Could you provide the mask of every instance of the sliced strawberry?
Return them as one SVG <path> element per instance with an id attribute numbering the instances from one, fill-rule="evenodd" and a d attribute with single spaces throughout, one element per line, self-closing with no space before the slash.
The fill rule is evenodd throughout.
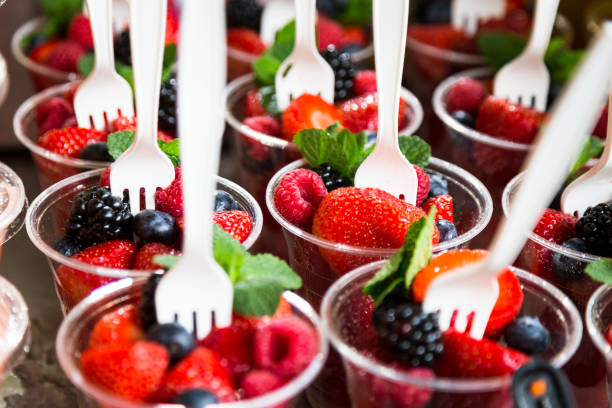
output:
<path id="1" fill-rule="evenodd" d="M 101 317 L 94 327 L 91 333 L 89 343 L 90 348 L 101 346 L 113 343 L 125 343 L 126 346 L 137 341 L 146 340 L 146 335 L 140 326 L 138 310 L 134 304 L 124 306 Z"/>
<path id="2" fill-rule="evenodd" d="M 229 28 L 227 31 L 227 43 L 229 47 L 254 55 L 260 55 L 265 51 L 266 47 L 258 33 L 253 30 L 245 28 Z"/>
<path id="3" fill-rule="evenodd" d="M 476 120 L 476 130 L 491 136 L 514 142 L 528 144 L 532 143 L 541 125 L 546 117 L 545 113 L 518 105 L 504 99 L 493 96 L 488 96 L 480 106 Z"/>
<path id="4" fill-rule="evenodd" d="M 39 145 L 48 151 L 69 157 L 78 157 L 83 148 L 89 144 L 102 141 L 105 141 L 106 134 L 95 129 L 73 127 L 61 129 L 52 129 L 43 134 L 38 141 Z"/>
<path id="5" fill-rule="evenodd" d="M 453 207 L 453 197 L 448 194 L 444 194 L 429 199 L 422 204 L 421 208 L 428 214 L 431 208 L 434 207 L 437 209 L 435 219 L 436 221 L 443 220 L 447 220 L 454 224 Z"/>
<path id="6" fill-rule="evenodd" d="M 341 104 L 338 108 L 343 118 L 342 124 L 349 130 L 354 133 L 366 130 L 377 131 L 378 127 L 378 99 L 376 93 L 368 93 L 351 99 Z M 406 102 L 401 99 L 400 103 L 398 123 L 398 129 L 405 128 L 406 124 L 408 109 Z"/>
<path id="7" fill-rule="evenodd" d="M 213 214 L 213 221 L 221 227 L 225 231 L 231 235 L 240 242 L 244 242 L 249 235 L 252 229 L 252 220 L 249 214 L 244 211 L 215 211 Z"/>
<path id="8" fill-rule="evenodd" d="M 298 131 L 306 129 L 325 129 L 334 123 L 342 121 L 342 117 L 334 105 L 327 102 L 319 96 L 304 94 L 292 101 L 283 114 L 282 121 L 282 134 L 285 139 L 291 141 Z"/>
<path id="9" fill-rule="evenodd" d="M 260 116 L 264 115 L 267 113 L 262 104 L 261 100 L 261 96 L 258 89 L 252 89 L 247 92 L 245 106 L 245 117 Z"/>
<path id="10" fill-rule="evenodd" d="M 179 255 L 181 252 L 169 246 L 156 242 L 145 244 L 136 255 L 132 269 L 143 270 L 154 270 L 163 269 L 163 267 L 153 262 L 153 257 L 160 255 Z"/>

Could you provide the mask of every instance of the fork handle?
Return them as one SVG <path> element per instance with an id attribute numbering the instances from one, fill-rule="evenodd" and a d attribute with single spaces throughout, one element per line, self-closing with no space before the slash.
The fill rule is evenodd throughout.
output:
<path id="1" fill-rule="evenodd" d="M 540 216 L 563 182 L 586 134 L 593 128 L 598 117 L 600 101 L 604 98 L 608 90 L 603 84 L 607 84 L 612 76 L 612 22 L 605 22 L 603 28 L 552 111 L 550 120 L 539 134 L 525 167 L 526 172 L 508 215 L 499 226 L 491 247 L 491 253 L 488 259 L 491 273 L 497 273 L 516 259 L 528 235 L 532 231 Z"/>
<path id="2" fill-rule="evenodd" d="M 130 0 L 130 36 L 136 105 L 138 120 L 134 147 L 146 145 L 157 147 L 157 136 L 159 101 L 165 34 L 167 6 L 167 0 Z"/>
<path id="3" fill-rule="evenodd" d="M 112 0 L 87 0 L 87 5 L 93 40 L 94 47 L 95 63 L 94 69 L 114 69 L 113 39 L 112 36 Z"/>
<path id="4" fill-rule="evenodd" d="M 295 0 L 296 16 L 296 32 L 295 47 L 301 49 L 314 52 L 318 52 L 316 44 L 315 28 L 316 16 L 316 0 Z"/>
<path id="5" fill-rule="evenodd" d="M 529 41 L 527 45 L 527 49 L 532 52 L 542 56 L 544 55 L 548 46 L 557 13 L 559 2 L 561 0 L 537 0 L 536 5 L 532 29 Z"/>

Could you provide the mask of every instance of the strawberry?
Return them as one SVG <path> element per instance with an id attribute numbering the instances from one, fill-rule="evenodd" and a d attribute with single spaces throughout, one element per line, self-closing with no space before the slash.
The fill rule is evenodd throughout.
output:
<path id="1" fill-rule="evenodd" d="M 327 194 L 327 190 L 321 177 L 313 171 L 305 169 L 297 169 L 291 171 L 284 175 L 274 192 L 274 204 L 279 213 L 292 224 L 304 228 L 310 228 L 315 212 L 321 201 Z"/>
<path id="2" fill-rule="evenodd" d="M 342 47 L 347 47 L 345 46 L 352 45 L 365 46 L 367 42 L 366 34 L 363 28 L 359 26 L 349 26 L 344 28 L 342 39 L 339 45 Z"/>
<path id="3" fill-rule="evenodd" d="M 339 110 L 343 118 L 342 124 L 349 130 L 354 133 L 366 130 L 377 131 L 378 125 L 378 102 L 376 93 L 368 93 L 348 100 L 340 105 Z M 407 112 L 407 103 L 401 99 L 400 103 L 398 123 L 399 130 L 406 126 Z"/>
<path id="4" fill-rule="evenodd" d="M 577 219 L 571 215 L 556 210 L 546 209 L 543 213 L 534 230 L 535 233 L 548 241 L 560 244 L 575 236 L 575 232 L 574 230 Z"/>
<path id="5" fill-rule="evenodd" d="M 177 16 L 176 12 L 171 12 L 167 13 L 166 21 L 165 40 L 165 45 L 172 44 L 177 44 L 179 35 L 179 21 Z"/>
<path id="6" fill-rule="evenodd" d="M 120 116 L 112 122 L 110 126 L 112 132 L 116 132 L 120 131 L 131 130 L 135 131 L 137 126 L 137 117 L 133 116 L 130 118 L 124 116 Z M 158 139 L 166 142 L 170 142 L 174 139 L 162 131 L 158 129 Z"/>
<path id="7" fill-rule="evenodd" d="M 118 309 L 104 315 L 98 321 L 91 332 L 89 342 L 89 348 L 97 347 L 113 343 L 126 343 L 126 345 L 142 340 L 146 340 L 146 335 L 140 326 L 138 310 L 136 306 L 132 304 L 123 306 Z"/>
<path id="8" fill-rule="evenodd" d="M 213 221 L 221 227 L 225 231 L 241 242 L 244 242 L 251 232 L 252 226 L 252 221 L 250 215 L 244 211 L 215 211 L 213 214 Z"/>
<path id="9" fill-rule="evenodd" d="M 222 365 L 219 356 L 207 347 L 199 346 L 188 356 L 173 366 L 167 374 L 159 389 L 159 393 L 162 400 L 169 401 L 181 393 L 185 391 L 197 388 L 201 388 L 209 391 L 215 395 L 221 402 L 231 402 L 236 400 L 236 391 L 229 373 L 227 369 Z"/>
<path id="10" fill-rule="evenodd" d="M 471 337 L 467 334 L 451 331 L 443 334 L 444 351 L 438 359 L 436 365 L 436 374 L 446 377 L 471 378 L 481 378 L 511 375 L 522 365 L 529 361 L 529 357 L 514 350 L 505 347 L 493 341 L 486 339 L 478 340 Z"/>
<path id="11" fill-rule="evenodd" d="M 184 209 L 183 204 L 182 179 L 180 167 L 175 167 L 175 178 L 171 184 L 164 189 L 158 189 L 155 194 L 155 199 L 156 209 L 167 213 L 176 218 L 182 218 Z"/>
<path id="12" fill-rule="evenodd" d="M 245 106 L 245 117 L 260 116 L 264 115 L 267 113 L 262 104 L 261 99 L 261 95 L 257 89 L 252 89 L 247 92 Z"/>
<path id="13" fill-rule="evenodd" d="M 105 141 L 105 134 L 95 129 L 71 127 L 62 129 L 52 129 L 43 134 L 38 141 L 39 145 L 48 151 L 69 157 L 78 157 L 83 148 L 88 145 L 96 142 Z"/>
<path id="14" fill-rule="evenodd" d="M 243 122 L 243 124 L 256 131 L 267 135 L 276 137 L 280 137 L 281 133 L 281 129 L 279 124 L 277 120 L 273 117 L 265 114 L 260 116 L 254 116 L 246 118 Z"/>
<path id="15" fill-rule="evenodd" d="M 266 47 L 258 33 L 248 28 L 229 28 L 227 31 L 227 43 L 230 48 L 234 48 L 249 54 L 258 55 L 262 54 L 265 51 Z"/>
<path id="16" fill-rule="evenodd" d="M 450 113 L 461 110 L 469 113 L 473 116 L 475 116 L 481 103 L 486 97 L 488 93 L 484 85 L 480 82 L 471 78 L 464 78 L 460 79 L 452 85 L 447 94 L 446 103 L 447 108 Z"/>
<path id="17" fill-rule="evenodd" d="M 85 50 L 79 43 L 72 41 L 64 41 L 66 42 L 61 42 L 55 47 L 51 51 L 48 55 L 44 63 L 47 66 L 54 69 L 65 72 L 77 72 L 77 64 L 81 56 L 85 54 Z"/>
<path id="18" fill-rule="evenodd" d="M 353 84 L 353 93 L 358 96 L 368 93 L 378 92 L 377 91 L 376 72 L 373 70 L 365 70 L 357 73 L 354 79 Z"/>
<path id="19" fill-rule="evenodd" d="M 295 134 L 300 130 L 313 128 L 320 129 L 325 129 L 334 123 L 342 121 L 342 117 L 335 106 L 325 101 L 319 96 L 304 94 L 293 100 L 284 112 L 282 118 L 282 137 L 291 142 Z"/>
<path id="20" fill-rule="evenodd" d="M 338 243 L 370 248 L 398 248 L 403 244 L 406 233 L 412 223 L 426 215 L 423 210 L 379 189 L 347 187 L 335 190 L 329 193 L 321 202 L 314 216 L 312 232 L 318 237 Z M 371 260 L 367 257 L 357 257 L 329 250 L 320 249 L 323 255 L 334 271 L 338 273 L 344 273 Z M 439 239 L 438 229 L 434 227 L 433 244 L 437 243 Z"/>
<path id="21" fill-rule="evenodd" d="M 321 14 L 319 14 L 316 23 L 316 27 L 318 42 L 318 50 L 325 51 L 331 45 L 339 48 L 342 46 L 345 33 L 341 25 L 335 21 L 328 18 Z"/>
<path id="22" fill-rule="evenodd" d="M 606 332 L 606 339 L 611 346 L 612 344 L 612 325 L 610 326 L 609 326 Z"/>
<path id="23" fill-rule="evenodd" d="M 82 14 L 76 14 L 73 18 L 69 25 L 67 35 L 70 40 L 74 41 L 80 45 L 86 50 L 93 48 L 93 40 L 90 22 L 88 17 L 87 17 Z"/>
<path id="24" fill-rule="evenodd" d="M 493 96 L 488 96 L 480 106 L 476 119 L 476 130 L 495 137 L 514 142 L 529 144 L 533 141 L 547 114 L 515 104 L 504 99 Z"/>
<path id="25" fill-rule="evenodd" d="M 51 53 L 60 42 L 59 40 L 51 40 L 42 43 L 33 48 L 30 53 L 29 56 L 33 61 L 40 64 L 44 64 L 46 60 Z"/>
<path id="26" fill-rule="evenodd" d="M 149 399 L 155 392 L 161 383 L 169 362 L 167 350 L 162 346 L 156 343 L 139 341 L 131 345 L 115 343 L 87 349 L 81 356 L 81 370 L 85 378 L 90 382 L 110 392 L 116 397 L 124 398 L 131 401 L 138 401 L 143 402 Z"/>
<path id="27" fill-rule="evenodd" d="M 422 302 L 424 298 L 430 283 L 438 276 L 455 268 L 463 266 L 480 261 L 489 253 L 484 250 L 468 250 L 460 249 L 458 250 L 450 250 L 442 253 L 431 260 L 430 264 L 421 270 L 414 279 L 412 286 L 413 301 Z M 486 333 L 489 336 L 495 336 L 513 319 L 520 310 L 524 296 L 517 277 L 510 270 L 506 270 L 498 276 L 499 292 L 498 298 L 492 312 L 487 326 Z"/>
<path id="28" fill-rule="evenodd" d="M 141 248 L 136 255 L 132 269 L 143 270 L 154 270 L 163 269 L 163 267 L 153 262 L 153 258 L 158 255 L 179 255 L 180 251 L 158 242 L 153 242 L 145 245 Z"/>
<path id="29" fill-rule="evenodd" d="M 416 203 L 418 207 L 425 201 L 429 193 L 430 187 L 430 181 L 429 176 L 425 173 L 423 169 L 416 165 L 413 166 L 416 172 L 418 181 L 417 194 L 417 199 Z"/>
<path id="30" fill-rule="evenodd" d="M 36 123 L 38 127 L 39 135 L 41 135 L 52 129 L 63 127 L 63 125 L 68 118 L 74 117 L 74 111 L 72 106 L 66 99 L 59 97 L 52 97 L 45 100 L 36 106 L 35 115 Z"/>
<path id="31" fill-rule="evenodd" d="M 435 218 L 436 221 L 443 220 L 447 220 L 454 224 L 453 209 L 453 197 L 448 194 L 444 194 L 429 199 L 422 204 L 421 207 L 425 212 L 425 213 L 429 214 L 431 207 L 435 206 L 437 210 Z"/>

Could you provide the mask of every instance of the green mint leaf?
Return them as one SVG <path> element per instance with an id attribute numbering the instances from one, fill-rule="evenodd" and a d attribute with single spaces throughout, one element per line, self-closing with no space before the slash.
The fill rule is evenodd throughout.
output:
<path id="1" fill-rule="evenodd" d="M 153 262 L 159 265 L 165 269 L 166 270 L 170 269 L 171 268 L 179 261 L 180 257 L 181 256 L 173 255 L 157 255 L 153 258 Z"/>
<path id="2" fill-rule="evenodd" d="M 367 282 L 363 289 L 363 293 L 370 295 L 377 306 L 383 301 L 385 296 L 390 293 L 404 281 L 404 276 L 399 272 L 405 257 L 405 248 L 401 247 L 374 276 L 371 280 Z"/>
<path id="3" fill-rule="evenodd" d="M 160 148 L 172 161 L 174 166 L 180 166 L 180 162 L 179 139 L 175 139 L 169 142 L 165 142 L 162 140 L 158 140 L 158 144 Z"/>
<path id="4" fill-rule="evenodd" d="M 327 145 L 331 139 L 325 130 L 315 129 L 307 129 L 298 132 L 294 137 L 293 141 L 298 147 L 304 157 L 312 167 L 316 167 L 324 163 L 323 161 L 326 153 Z"/>
<path id="5" fill-rule="evenodd" d="M 295 36 L 295 21 L 291 21 L 280 30 L 276 34 L 274 43 L 258 58 L 253 63 L 253 68 L 255 75 L 255 80 L 257 84 L 263 86 L 274 85 L 276 73 L 284 59 L 286 59 L 293 49 Z"/>
<path id="6" fill-rule="evenodd" d="M 213 251 L 215 259 L 220 266 L 225 270 L 233 283 L 237 282 L 243 262 L 250 256 L 245 247 L 228 233 L 223 230 L 219 225 L 213 223 Z"/>
<path id="7" fill-rule="evenodd" d="M 260 88 L 259 92 L 260 98 L 262 105 L 267 112 L 273 115 L 278 116 L 282 115 L 282 111 L 280 110 L 278 106 L 275 88 L 273 85 L 271 85 Z"/>
<path id="8" fill-rule="evenodd" d="M 135 131 L 121 131 L 109 134 L 107 140 L 107 145 L 110 155 L 116 160 L 124 152 L 130 147 L 134 140 L 135 136 Z"/>
<path id="9" fill-rule="evenodd" d="M 404 155 L 411 163 L 423 168 L 427 167 L 431 154 L 431 149 L 430 145 L 418 136 L 414 135 L 415 136 L 399 136 L 399 145 L 400 149 Z"/>
<path id="10" fill-rule="evenodd" d="M 492 67 L 497 70 L 520 54 L 526 45 L 526 40 L 516 34 L 490 31 L 483 31 L 478 35 L 477 42 L 479 51 L 487 60 Z"/>
<path id="11" fill-rule="evenodd" d="M 234 284 L 234 288 L 233 311 L 241 315 L 258 317 L 268 315 L 273 315 L 279 306 L 283 290 L 282 286 L 272 277 L 258 277 L 256 278 L 239 282 Z"/>
<path id="12" fill-rule="evenodd" d="M 585 269 L 586 274 L 588 274 L 593 280 L 607 284 L 612 284 L 612 260 L 608 259 L 601 259 L 590 263 Z"/>
<path id="13" fill-rule="evenodd" d="M 162 83 L 169 79 L 173 71 L 177 58 L 177 44 L 172 43 L 165 46 L 164 51 L 163 62 L 162 79 Z"/>
<path id="14" fill-rule="evenodd" d="M 598 137 L 594 136 L 590 136 L 587 140 L 582 149 L 570 171 L 570 175 L 572 175 L 578 170 L 584 166 L 590 159 L 595 157 L 602 153 L 603 147 L 603 142 Z"/>
<path id="15" fill-rule="evenodd" d="M 263 277 L 273 279 L 284 289 L 299 289 L 302 285 L 302 280 L 289 266 L 286 262 L 270 254 L 259 254 L 261 255 L 250 256 L 245 259 L 240 269 L 238 277 L 238 281 L 246 281 Z"/>
<path id="16" fill-rule="evenodd" d="M 81 12 L 83 5 L 82 0 L 40 0 L 39 5 L 46 16 L 50 19 L 55 20 L 62 28 L 62 30 L 66 28 L 74 15 Z"/>
<path id="17" fill-rule="evenodd" d="M 116 61 L 115 66 L 115 68 L 118 74 L 122 77 L 129 83 L 132 88 L 133 91 L 134 88 L 134 84 L 133 71 L 131 66 L 123 63 L 119 61 Z"/>
<path id="18" fill-rule="evenodd" d="M 341 22 L 346 25 L 365 25 L 371 21 L 372 13 L 372 0 L 349 0 L 345 7 L 343 12 L 340 17 Z"/>
<path id="19" fill-rule="evenodd" d="M 563 84 L 567 82 L 573 74 L 575 69 L 580 62 L 584 54 L 583 50 L 567 50 L 567 49 L 557 53 L 546 61 L 547 66 L 551 75 L 551 80 L 556 83 Z"/>
<path id="20" fill-rule="evenodd" d="M 89 75 L 93 69 L 95 61 L 94 53 L 86 53 L 80 57 L 77 63 L 77 67 L 79 74 L 85 77 Z"/>
<path id="21" fill-rule="evenodd" d="M 288 23 L 276 33 L 275 40 L 273 44 L 267 51 L 268 54 L 274 57 L 282 62 L 290 55 L 292 51 L 294 46 L 295 36 L 295 20 Z"/>
<path id="22" fill-rule="evenodd" d="M 273 56 L 264 54 L 257 59 L 253 62 L 253 71 L 254 69 L 256 83 L 260 85 L 265 86 L 273 85 L 275 82 L 275 75 L 280 66 L 282 62 L 274 57 Z"/>

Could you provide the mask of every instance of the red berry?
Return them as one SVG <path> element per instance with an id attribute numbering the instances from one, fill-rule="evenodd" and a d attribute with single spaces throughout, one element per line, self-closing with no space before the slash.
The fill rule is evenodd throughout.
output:
<path id="1" fill-rule="evenodd" d="M 381 401 L 390 402 L 392 407 L 397 408 L 421 408 L 425 407 L 431 398 L 433 391 L 430 387 L 420 387 L 416 385 L 405 383 L 394 382 L 377 375 L 367 374 L 369 382 L 368 386 L 371 388 L 375 401 Z M 434 379 L 435 375 L 431 369 L 419 367 L 407 369 L 399 364 L 392 364 L 393 368 L 402 372 L 412 378 L 416 378 L 422 381 L 430 381 Z"/>
<path id="2" fill-rule="evenodd" d="M 295 317 L 285 317 L 272 320 L 257 329 L 254 342 L 255 362 L 257 367 L 268 370 L 283 378 L 290 378 L 302 372 L 310 363 L 318 351 L 318 338 L 311 325 Z"/>
<path id="3" fill-rule="evenodd" d="M 154 270 L 163 269 L 163 267 L 153 262 L 153 258 L 158 255 L 179 255 L 181 252 L 169 246 L 156 242 L 145 244 L 136 255 L 132 269 L 141 270 Z"/>
<path id="4" fill-rule="evenodd" d="M 376 74 L 374 70 L 367 70 L 358 72 L 354 79 L 353 91 L 355 95 L 359 96 L 368 93 L 372 93 L 377 92 Z"/>
<path id="5" fill-rule="evenodd" d="M 607 104 L 602 110 L 601 114 L 595 127 L 592 133 L 593 135 L 597 136 L 605 141 L 607 133 L 608 115 L 608 106 Z"/>
<path id="6" fill-rule="evenodd" d="M 607 330 L 606 333 L 606 339 L 611 346 L 612 344 L 612 325 L 610 325 Z"/>
<path id="7" fill-rule="evenodd" d="M 93 40 L 91 28 L 89 18 L 81 14 L 76 14 L 73 18 L 68 28 L 67 34 L 69 39 L 76 42 L 81 45 L 85 49 L 93 49 Z"/>
<path id="8" fill-rule="evenodd" d="M 182 179 L 180 167 L 175 167 L 175 179 L 170 185 L 164 189 L 160 189 L 156 191 L 155 196 L 156 209 L 167 213 L 176 218 L 182 218 L 184 210 L 183 203 Z"/>
<path id="9" fill-rule="evenodd" d="M 523 7 L 512 9 L 514 10 L 508 10 L 503 19 L 497 18 L 486 21 L 480 23 L 478 29 L 478 34 L 482 31 L 507 31 L 515 33 L 521 36 L 527 36 L 530 31 L 532 24 L 532 20 L 530 15 L 524 8 L 524 1 L 523 3 Z"/>
<path id="10" fill-rule="evenodd" d="M 38 144 L 45 149 L 51 152 L 70 157 L 78 157 L 83 148 L 89 144 L 105 140 L 105 134 L 95 129 L 71 127 L 72 128 L 54 129 L 48 131 L 39 138 Z"/>
<path id="11" fill-rule="evenodd" d="M 368 93 L 351 99 L 341 104 L 339 110 L 343 118 L 342 124 L 349 130 L 354 133 L 366 130 L 377 131 L 378 127 L 378 99 L 376 93 Z M 407 114 L 408 106 L 402 99 L 400 103 L 398 122 L 398 128 L 401 129 L 406 126 Z"/>
<path id="12" fill-rule="evenodd" d="M 72 107 L 74 100 L 74 98 L 75 94 L 81 84 L 82 83 L 78 82 L 70 86 L 68 90 L 64 93 L 63 98 L 71 104 Z"/>
<path id="13" fill-rule="evenodd" d="M 410 37 L 420 42 L 439 49 L 473 53 L 475 46 L 473 39 L 469 37 L 463 30 L 454 28 L 449 24 L 414 24 L 409 27 L 408 34 Z M 439 57 L 435 59 L 442 62 Z"/>
<path id="14" fill-rule="evenodd" d="M 472 78 L 462 78 L 453 84 L 449 90 L 446 99 L 447 110 L 451 113 L 460 110 L 467 112 L 474 116 L 475 116 L 478 111 L 480 105 L 486 97 L 488 92 L 482 83 Z"/>
<path id="15" fill-rule="evenodd" d="M 412 165 L 415 169 L 417 176 L 418 180 L 417 197 L 416 205 L 419 206 L 426 200 L 429 193 L 430 187 L 430 181 L 429 176 L 425 173 L 423 169 L 416 165 Z"/>
<path id="16" fill-rule="evenodd" d="M 533 141 L 546 116 L 546 114 L 530 108 L 526 108 L 508 101 L 504 99 L 493 96 L 489 96 L 481 103 L 476 120 L 476 130 L 495 137 L 514 142 L 529 144 Z"/>
<path id="17" fill-rule="evenodd" d="M 119 116 L 118 118 L 113 121 L 110 125 L 110 131 L 115 132 L 127 130 L 131 130 L 135 131 L 137 126 L 137 116 L 132 116 L 131 118 L 123 116 Z M 158 129 L 158 139 L 168 143 L 174 139 L 165 133 Z"/>
<path id="18" fill-rule="evenodd" d="M 137 341 L 146 340 L 146 335 L 140 327 L 138 310 L 136 306 L 132 304 L 120 308 L 104 315 L 98 320 L 91 333 L 89 343 L 89 348 L 118 343 L 124 343 L 128 345 Z"/>
<path id="19" fill-rule="evenodd" d="M 337 48 L 341 48 L 344 37 L 344 31 L 341 25 L 335 21 L 328 18 L 320 14 L 319 15 L 316 23 L 316 27 L 318 42 L 318 49 L 324 51 L 331 45 L 335 46 Z"/>
<path id="20" fill-rule="evenodd" d="M 223 230 L 231 235 L 240 242 L 244 242 L 249 235 L 252 229 L 252 221 L 250 215 L 244 211 L 215 211 L 213 214 L 213 221 L 220 226 Z"/>
<path id="21" fill-rule="evenodd" d="M 438 195 L 440 196 L 433 197 L 424 202 L 421 206 L 425 213 L 429 214 L 430 209 L 435 206 L 437 210 L 435 218 L 436 221 L 445 220 L 449 221 L 454 224 L 453 205 L 453 200 L 452 196 L 448 194 Z"/>
<path id="22" fill-rule="evenodd" d="M 276 137 L 280 137 L 281 133 L 281 129 L 279 124 L 277 120 L 273 117 L 269 115 L 263 115 L 261 116 L 255 116 L 246 118 L 243 123 L 250 128 L 256 131 L 267 135 Z"/>
<path id="23" fill-rule="evenodd" d="M 244 392 L 245 399 L 253 398 L 264 395 L 277 389 L 284 385 L 283 380 L 271 372 L 266 370 L 255 370 L 248 373 L 241 382 L 241 386 Z M 283 404 L 278 406 L 284 406 Z"/>
<path id="24" fill-rule="evenodd" d="M 53 40 L 49 41 L 46 41 L 40 44 L 33 48 L 29 55 L 30 59 L 31 59 L 35 62 L 40 64 L 44 64 L 46 60 L 52 51 L 60 44 L 60 40 Z"/>
<path id="25" fill-rule="evenodd" d="M 68 118 L 74 117 L 74 111 L 72 106 L 66 99 L 59 97 L 52 97 L 36 105 L 35 117 L 39 133 L 41 135 L 52 129 L 64 127 L 62 126 Z"/>
<path id="26" fill-rule="evenodd" d="M 85 379 L 110 392 L 116 397 L 124 398 L 131 401 L 138 401 L 143 402 L 149 399 L 156 391 L 161 383 L 168 365 L 168 353 L 164 347 L 156 343 L 139 341 L 131 345 L 116 343 L 87 349 L 81 357 L 81 369 Z"/>
<path id="27" fill-rule="evenodd" d="M 264 115 L 267 113 L 262 104 L 261 100 L 261 96 L 258 89 L 249 90 L 246 96 L 245 109 L 245 117 L 260 116 Z"/>
<path id="28" fill-rule="evenodd" d="M 290 142 L 298 131 L 306 129 L 325 129 L 334 123 L 342 121 L 342 117 L 335 106 L 327 102 L 319 96 L 304 94 L 293 100 L 285 110 L 282 117 L 282 136 Z"/>
<path id="29" fill-rule="evenodd" d="M 177 44 L 179 35 L 179 21 L 175 11 L 167 13 L 166 22 L 165 45 L 172 44 Z"/>
<path id="30" fill-rule="evenodd" d="M 260 55 L 265 51 L 266 47 L 258 33 L 250 29 L 244 28 L 229 28 L 227 31 L 227 45 L 231 48 L 237 49 L 246 53 L 256 55 Z"/>
<path id="31" fill-rule="evenodd" d="M 62 42 L 55 46 L 46 58 L 45 63 L 48 67 L 65 72 L 78 72 L 77 66 L 79 58 L 85 54 L 85 50 L 79 43 L 72 41 L 65 41 L 67 42 Z"/>
<path id="32" fill-rule="evenodd" d="M 110 168 L 106 168 L 102 174 L 99 182 L 100 186 L 110 186 L 110 176 L 111 168 L 109 167 Z"/>
<path id="33" fill-rule="evenodd" d="M 571 215 L 558 211 L 550 209 L 546 209 L 534 229 L 534 232 L 548 241 L 560 244 L 575 236 L 575 230 L 574 230 L 577 219 Z"/>
<path id="34" fill-rule="evenodd" d="M 366 34 L 364 30 L 361 26 L 352 26 L 348 27 L 343 28 L 344 31 L 342 39 L 340 44 L 339 44 L 341 48 L 351 45 L 365 46 L 367 42 Z"/>
<path id="35" fill-rule="evenodd" d="M 308 228 L 311 224 L 315 213 L 321 201 L 327 194 L 327 190 L 320 176 L 316 173 L 310 170 L 304 169 L 297 169 L 287 173 L 277 186 L 274 192 L 274 204 L 279 213 L 288 221 L 297 226 L 304 228 Z"/>

